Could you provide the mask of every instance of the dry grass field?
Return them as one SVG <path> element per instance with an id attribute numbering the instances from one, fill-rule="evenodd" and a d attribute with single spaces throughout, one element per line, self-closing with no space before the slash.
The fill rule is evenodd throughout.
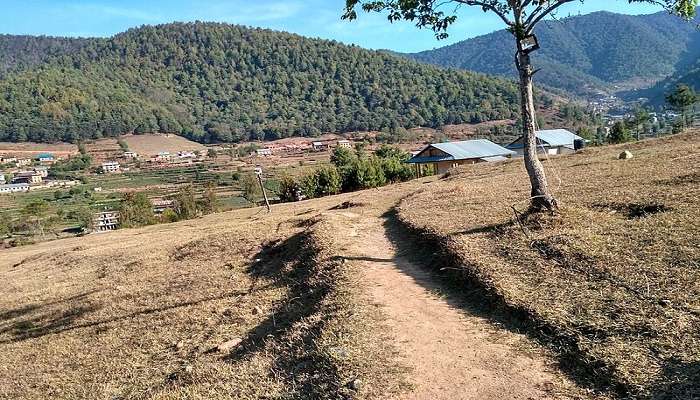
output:
<path id="1" fill-rule="evenodd" d="M 381 313 L 370 303 L 353 267 L 336 258 L 340 247 L 323 215 L 350 195 L 343 195 L 309 202 L 279 205 L 271 215 L 258 208 L 210 215 L 201 219 L 50 242 L 3 251 L 0 260 L 0 311 L 0 399 L 143 399 L 378 398 L 398 389 L 401 375 L 385 337 Z"/>
<path id="2" fill-rule="evenodd" d="M 45 152 L 49 152 L 59 157 L 63 157 L 64 158 L 78 153 L 78 149 L 77 145 L 66 143 L 54 143 L 56 144 L 25 142 L 20 143 L 6 142 L 0 142 L 0 155 L 4 155 L 18 157 L 30 157 Z"/>
<path id="3" fill-rule="evenodd" d="M 700 391 L 700 256 L 699 145 L 697 132 L 640 143 L 587 149 L 577 154 L 552 158 L 546 165 L 562 210 L 556 215 L 526 215 L 526 176 L 520 160 L 462 167 L 443 179 L 427 178 L 377 189 L 273 206 L 271 215 L 257 208 L 208 215 L 200 219 L 54 241 L 0 251 L 0 399 L 327 399 L 455 398 L 455 393 L 465 398 L 592 399 L 599 395 L 659 399 L 693 399 Z M 624 148 L 635 153 L 631 160 L 616 159 Z"/>
<path id="4" fill-rule="evenodd" d="M 513 315 L 520 315 L 541 338 L 557 351 L 573 373 L 604 388 L 613 388 L 619 395 L 659 399 L 688 399 L 700 397 L 700 143 L 697 131 L 677 136 L 622 145 L 588 149 L 573 156 L 557 157 L 545 163 L 561 209 L 557 215 L 526 215 L 527 179 L 521 161 L 487 165 L 476 165 L 459 169 L 443 181 L 403 200 L 398 208 L 399 221 L 443 252 L 447 267 L 464 285 L 485 295 Z M 626 149 L 635 155 L 631 160 L 617 160 L 617 154 Z"/>
<path id="5" fill-rule="evenodd" d="M 137 154 L 151 156 L 156 155 L 160 152 L 165 151 L 175 154 L 179 151 L 206 151 L 206 148 L 202 144 L 191 141 L 181 136 L 170 134 L 146 134 L 142 135 L 130 135 L 122 136 L 122 138 L 128 145 L 130 150 L 136 152 Z"/>

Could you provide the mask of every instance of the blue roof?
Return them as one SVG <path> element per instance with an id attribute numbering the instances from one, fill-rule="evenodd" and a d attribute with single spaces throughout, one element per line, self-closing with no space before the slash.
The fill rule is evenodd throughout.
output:
<path id="1" fill-rule="evenodd" d="M 53 158 L 54 156 L 53 154 L 49 153 L 39 153 L 36 158 Z"/>
<path id="2" fill-rule="evenodd" d="M 536 137 L 538 138 L 542 145 L 547 145 L 551 147 L 557 147 L 564 146 L 573 149 L 575 140 L 584 140 L 583 138 L 565 129 L 552 129 L 550 130 L 540 130 L 536 132 Z M 521 139 L 519 139 L 508 145 L 507 148 L 524 148 L 524 143 L 516 143 Z"/>
<path id="3" fill-rule="evenodd" d="M 506 156 L 514 154 L 514 152 L 485 139 L 431 144 L 420 152 L 419 155 L 431 147 L 438 149 L 449 155 L 446 156 L 414 157 L 407 161 L 410 163 L 422 163 L 444 161 L 487 158 L 497 156 Z"/>

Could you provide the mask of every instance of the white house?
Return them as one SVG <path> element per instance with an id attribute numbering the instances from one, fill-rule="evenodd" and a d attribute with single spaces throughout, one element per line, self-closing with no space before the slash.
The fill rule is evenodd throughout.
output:
<path id="1" fill-rule="evenodd" d="M 4 174 L 0 173 L 0 184 L 4 184 L 6 183 L 6 179 Z"/>
<path id="2" fill-rule="evenodd" d="M 48 177 L 48 167 L 44 166 L 37 166 L 33 168 L 33 171 L 42 176 L 42 178 L 44 178 Z"/>
<path id="3" fill-rule="evenodd" d="M 42 153 L 38 155 L 37 155 L 36 159 L 41 162 L 50 163 L 54 162 L 55 161 L 55 157 L 53 154 L 49 153 Z"/>
<path id="4" fill-rule="evenodd" d="M 172 155 L 168 152 L 159 152 L 158 155 L 155 156 L 154 159 L 157 162 L 170 162 L 172 159 Z"/>
<path id="5" fill-rule="evenodd" d="M 313 142 L 312 143 L 312 147 L 314 151 L 322 151 L 328 149 L 328 144 L 324 142 L 320 141 L 315 141 Z"/>
<path id="6" fill-rule="evenodd" d="M 138 158 L 138 154 L 136 152 L 130 151 L 125 151 L 123 154 L 124 158 L 130 159 L 134 159 Z"/>
<path id="7" fill-rule="evenodd" d="M 29 184 L 23 183 L 20 183 L 16 184 L 4 184 L 0 185 L 0 194 L 4 194 L 20 192 L 25 192 L 29 191 Z"/>
<path id="8" fill-rule="evenodd" d="M 579 136 L 565 129 L 554 129 L 550 130 L 541 130 L 536 132 L 537 144 L 537 148 L 539 153 L 552 155 L 572 153 L 584 147 L 586 141 Z M 518 155 L 524 155 L 524 139 L 521 137 L 505 147 L 510 150 L 514 150 Z"/>
<path id="9" fill-rule="evenodd" d="M 339 147 L 344 148 L 348 148 L 348 149 L 352 148 L 352 145 L 350 141 L 348 140 L 338 140 L 337 145 Z"/>
<path id="10" fill-rule="evenodd" d="M 102 211 L 95 214 L 93 220 L 94 230 L 98 232 L 102 232 L 114 230 L 118 229 L 120 220 L 120 216 L 119 212 L 115 211 Z"/>
<path id="11" fill-rule="evenodd" d="M 256 154 L 259 156 L 271 156 L 273 153 L 271 148 L 261 148 L 263 149 L 258 149 L 256 150 Z"/>
<path id="12" fill-rule="evenodd" d="M 116 173 L 120 171 L 120 165 L 118 162 L 112 161 L 108 161 L 110 162 L 105 162 L 101 165 L 103 173 Z"/>
<path id="13" fill-rule="evenodd" d="M 32 171 L 23 171 L 16 173 L 11 183 L 13 183 L 41 184 L 43 180 L 42 174 Z"/>

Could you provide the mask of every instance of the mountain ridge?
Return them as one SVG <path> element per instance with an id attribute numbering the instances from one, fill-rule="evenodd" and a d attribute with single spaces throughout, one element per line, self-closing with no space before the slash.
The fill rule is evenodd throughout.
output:
<path id="1" fill-rule="evenodd" d="M 540 71 L 537 76 L 538 81 L 547 85 L 579 94 L 587 94 L 611 88 L 615 85 L 632 83 L 639 80 L 655 82 L 673 74 L 686 65 L 690 65 L 700 52 L 700 33 L 695 26 L 665 12 L 634 16 L 603 11 L 598 11 L 590 14 L 568 17 L 558 21 L 546 21 L 537 27 L 536 31 L 541 47 L 533 56 L 533 62 Z M 515 51 L 512 36 L 504 29 L 435 49 L 405 55 L 416 60 L 437 65 L 511 77 L 516 76 L 513 57 Z"/>

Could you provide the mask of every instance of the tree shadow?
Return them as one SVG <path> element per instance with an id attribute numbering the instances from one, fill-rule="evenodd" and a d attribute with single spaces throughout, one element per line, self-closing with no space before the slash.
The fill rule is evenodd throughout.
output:
<path id="1" fill-rule="evenodd" d="M 327 313 L 322 312 L 323 300 L 334 290 L 333 266 L 321 265 L 317 262 L 318 252 L 307 231 L 303 231 L 285 240 L 273 242 L 263 246 L 262 250 L 252 258 L 258 261 L 250 265 L 247 272 L 255 278 L 271 279 L 273 287 L 286 288 L 287 292 L 284 300 L 279 302 L 271 314 L 250 331 L 238 346 L 229 354 L 223 358 L 230 362 L 239 362 L 259 352 L 273 350 L 274 358 L 271 373 L 277 379 L 281 379 L 287 388 L 293 388 L 294 392 L 286 394 L 291 398 L 344 398 L 339 372 L 331 357 L 318 347 L 316 342 L 328 320 Z M 338 260 L 327 260 L 332 263 L 338 263 Z"/>
<path id="2" fill-rule="evenodd" d="M 474 276 L 444 246 L 440 237 L 429 232 L 418 231 L 400 221 L 394 208 L 393 208 L 383 215 L 386 234 L 401 256 L 411 260 L 410 264 L 419 266 L 420 272 L 408 267 L 402 263 L 397 263 L 402 272 L 411 277 L 418 283 L 430 290 L 438 289 L 445 295 L 444 299 L 449 305 L 466 313 L 484 318 L 496 326 L 519 334 L 523 334 L 548 349 L 556 356 L 559 368 L 580 386 L 597 392 L 612 391 L 626 396 L 626 390 L 618 383 L 611 379 L 612 375 L 605 364 L 583 359 L 574 338 L 559 334 L 555 328 L 538 319 L 534 318 L 528 310 L 508 303 L 500 296 Z M 503 229 L 504 224 L 489 225 L 466 231 L 472 233 L 496 233 Z"/>
<path id="3" fill-rule="evenodd" d="M 662 376 L 651 395 L 651 399 L 656 400 L 675 400 L 679 399 L 690 400 L 700 400 L 700 361 L 685 361 L 675 358 L 669 360 L 664 363 Z"/>

